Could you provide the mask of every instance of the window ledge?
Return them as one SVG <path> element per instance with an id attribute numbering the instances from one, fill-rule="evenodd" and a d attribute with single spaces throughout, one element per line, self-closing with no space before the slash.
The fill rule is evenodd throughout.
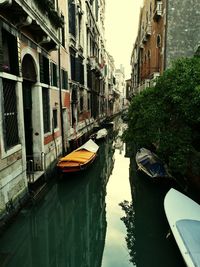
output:
<path id="1" fill-rule="evenodd" d="M 10 156 L 11 155 L 17 152 L 22 149 L 22 145 L 20 144 L 17 145 L 11 148 L 6 151 L 3 149 L 2 152 L 2 159 L 3 159 Z"/>

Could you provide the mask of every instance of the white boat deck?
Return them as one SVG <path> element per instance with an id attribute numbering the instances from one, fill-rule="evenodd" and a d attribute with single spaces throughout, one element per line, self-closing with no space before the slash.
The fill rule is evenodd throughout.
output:
<path id="1" fill-rule="evenodd" d="M 184 259 L 187 266 L 190 267 L 200 267 L 200 205 L 185 195 L 172 188 L 165 196 L 164 205 L 166 215 L 171 229 L 177 244 Z"/>

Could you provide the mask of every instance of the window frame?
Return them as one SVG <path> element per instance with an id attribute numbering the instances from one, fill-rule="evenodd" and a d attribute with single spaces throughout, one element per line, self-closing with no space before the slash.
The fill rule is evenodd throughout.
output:
<path id="1" fill-rule="evenodd" d="M 50 95 L 49 88 L 43 87 L 42 88 L 42 98 L 43 114 L 43 130 L 44 134 L 46 134 L 50 132 L 51 131 L 50 122 Z M 43 98 L 46 97 L 46 99 Z M 47 92 L 44 91 L 46 90 Z"/>
<path id="2" fill-rule="evenodd" d="M 2 78 L 1 83 L 3 89 L 2 92 L 3 105 L 2 106 L 2 131 L 4 143 L 4 150 L 7 151 L 20 144 L 19 132 L 18 123 L 18 112 L 19 114 L 17 103 L 17 97 L 16 86 L 17 82 L 16 81 L 4 78 Z M 13 83 L 13 88 L 11 88 L 13 94 L 8 96 L 8 97 L 10 101 L 5 101 L 5 95 L 4 90 L 6 90 L 5 88 L 6 84 L 5 86 L 6 81 L 9 83 Z M 15 140 L 12 144 L 10 141 L 8 144 L 8 136 L 10 139 L 10 132 L 12 132 L 15 136 L 14 140 Z M 13 115 L 14 115 L 13 123 L 14 125 L 13 127 L 10 123 L 6 123 L 6 121 L 10 119 L 12 119 L 11 116 L 13 117 Z M 11 126 L 13 130 L 14 128 L 14 131 L 10 129 L 9 134 L 8 132 L 8 128 L 10 128 Z M 9 102 L 9 106 L 5 107 L 6 102 Z M 14 104 L 14 106 L 10 106 L 12 100 Z M 5 113 L 7 113 L 6 117 L 5 114 Z M 10 113 L 15 113 L 13 114 Z M 11 109 L 12 107 L 12 111 Z"/>

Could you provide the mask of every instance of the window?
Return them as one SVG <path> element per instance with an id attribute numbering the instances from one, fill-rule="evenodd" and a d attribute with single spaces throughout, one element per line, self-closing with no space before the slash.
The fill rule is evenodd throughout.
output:
<path id="1" fill-rule="evenodd" d="M 43 110 L 43 117 L 44 129 L 44 133 L 46 133 L 50 131 L 50 117 L 49 100 L 49 89 L 45 88 L 42 88 L 42 94 Z"/>
<path id="2" fill-rule="evenodd" d="M 84 70 L 83 59 L 79 56 L 80 57 L 76 58 L 76 63 L 75 67 L 76 69 L 75 68 L 76 75 L 75 80 L 81 84 L 84 85 Z"/>
<path id="3" fill-rule="evenodd" d="M 76 18 L 75 5 L 72 0 L 69 0 L 68 3 L 68 7 L 69 21 L 68 19 L 69 23 L 69 33 L 73 35 L 75 38 L 76 34 Z"/>
<path id="4" fill-rule="evenodd" d="M 90 93 L 88 93 L 87 98 L 87 109 L 90 110 Z"/>
<path id="5" fill-rule="evenodd" d="M 149 60 L 151 57 L 151 53 L 149 49 L 147 54 L 148 58 Z"/>
<path id="6" fill-rule="evenodd" d="M 10 73 L 15 75 L 19 75 L 18 53 L 17 42 L 17 38 L 6 30 L 2 29 L 2 51 L 0 51 L 0 55 L 2 55 L 3 64 L 2 65 L 2 71 Z"/>
<path id="7" fill-rule="evenodd" d="M 64 48 L 65 46 L 65 27 L 63 26 L 61 30 L 61 43 Z M 63 21 L 64 21 L 64 16 L 63 15 L 61 16 Z"/>
<path id="8" fill-rule="evenodd" d="M 161 46 L 161 36 L 159 35 L 157 35 L 157 39 L 156 43 L 158 48 L 162 47 Z"/>
<path id="9" fill-rule="evenodd" d="M 56 88 L 57 86 L 57 80 L 58 82 L 57 75 L 57 65 L 53 63 L 51 63 L 51 85 L 55 86 Z"/>
<path id="10" fill-rule="evenodd" d="M 99 9 L 98 0 L 96 0 L 95 3 L 95 11 L 96 21 L 98 21 L 98 13 Z"/>
<path id="11" fill-rule="evenodd" d="M 150 19 L 151 21 L 152 13 L 152 4 L 150 2 Z"/>
<path id="12" fill-rule="evenodd" d="M 75 69 L 76 61 L 75 52 L 74 54 L 73 50 L 70 49 L 70 58 L 71 72 L 71 79 L 75 81 Z"/>
<path id="13" fill-rule="evenodd" d="M 17 113 L 16 98 L 16 94 L 15 87 L 16 83 L 13 81 L 5 79 L 3 79 L 3 102 L 4 100 L 3 107 L 3 117 L 4 135 L 5 149 L 11 148 L 19 143 L 18 130 Z"/>
<path id="14" fill-rule="evenodd" d="M 40 70 L 40 81 L 41 83 L 50 84 L 49 75 L 49 59 L 45 56 L 41 54 L 39 54 L 39 58 Z"/>
<path id="15" fill-rule="evenodd" d="M 62 69 L 62 73 L 61 71 L 62 75 L 62 88 L 64 89 L 68 89 L 68 75 L 67 71 L 66 71 Z"/>
<path id="16" fill-rule="evenodd" d="M 91 89 L 92 87 L 92 76 L 91 71 L 89 66 L 87 66 L 87 87 Z"/>
<path id="17" fill-rule="evenodd" d="M 80 91 L 80 112 L 82 112 L 84 107 L 84 100 L 83 93 L 84 92 Z"/>
<path id="18" fill-rule="evenodd" d="M 57 112 L 57 109 L 53 109 L 53 129 L 57 128 L 58 126 Z"/>

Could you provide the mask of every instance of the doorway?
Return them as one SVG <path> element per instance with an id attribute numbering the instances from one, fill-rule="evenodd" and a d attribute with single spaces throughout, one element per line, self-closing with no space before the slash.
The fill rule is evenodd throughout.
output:
<path id="1" fill-rule="evenodd" d="M 26 54 L 23 59 L 22 64 L 22 70 L 23 82 L 22 86 L 23 94 L 23 101 L 24 121 L 24 128 L 25 144 L 26 158 L 30 160 L 31 159 L 33 159 L 33 117 L 32 119 L 33 113 L 33 109 L 32 105 L 33 101 L 33 95 L 32 93 L 33 87 L 36 81 L 36 71 L 34 62 L 33 58 L 30 54 Z"/>
<path id="2" fill-rule="evenodd" d="M 27 158 L 31 159 L 33 156 L 33 135 L 32 116 L 32 90 L 31 92 L 32 83 L 28 81 L 24 81 L 23 84 L 23 104 L 24 118 L 24 122 L 25 140 L 25 144 L 26 154 Z"/>

